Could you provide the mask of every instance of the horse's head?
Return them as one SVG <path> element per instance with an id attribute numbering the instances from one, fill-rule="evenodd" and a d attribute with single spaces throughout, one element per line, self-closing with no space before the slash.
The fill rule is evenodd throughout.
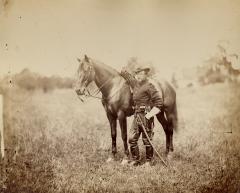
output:
<path id="1" fill-rule="evenodd" d="M 79 66 L 77 72 L 77 79 L 75 85 L 75 90 L 78 95 L 84 95 L 85 91 L 87 87 L 94 79 L 94 73 L 95 73 L 91 62 L 87 55 L 85 55 L 84 59 L 80 60 L 78 57 L 77 59 L 79 63 Z"/>

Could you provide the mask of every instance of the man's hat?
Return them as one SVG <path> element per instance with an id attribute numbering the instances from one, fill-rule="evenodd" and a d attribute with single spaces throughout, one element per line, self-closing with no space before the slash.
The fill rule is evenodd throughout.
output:
<path id="1" fill-rule="evenodd" d="M 145 73 L 148 73 L 150 70 L 150 68 L 146 67 L 145 68 L 139 67 L 133 72 L 136 74 L 140 72 L 145 71 Z"/>

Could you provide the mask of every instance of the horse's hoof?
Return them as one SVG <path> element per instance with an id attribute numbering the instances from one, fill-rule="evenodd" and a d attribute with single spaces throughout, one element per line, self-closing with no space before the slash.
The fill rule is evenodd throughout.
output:
<path id="1" fill-rule="evenodd" d="M 152 168 L 150 167 L 154 165 L 150 162 L 148 161 L 146 162 L 140 167 L 145 168 L 149 168 L 147 169 Z"/>
<path id="2" fill-rule="evenodd" d="M 129 160 L 125 159 L 123 159 L 121 163 L 121 165 L 125 165 L 128 164 Z"/>
<path id="3" fill-rule="evenodd" d="M 110 157 L 105 161 L 108 163 L 113 162 L 115 160 L 111 157 Z"/>
<path id="4" fill-rule="evenodd" d="M 170 161 L 173 159 L 173 152 L 168 152 L 168 154 L 166 156 L 167 160 Z"/>
<path id="5" fill-rule="evenodd" d="M 138 166 L 140 165 L 140 161 L 136 160 L 132 160 L 134 161 L 130 161 L 129 166 L 135 166 L 133 167 Z"/>

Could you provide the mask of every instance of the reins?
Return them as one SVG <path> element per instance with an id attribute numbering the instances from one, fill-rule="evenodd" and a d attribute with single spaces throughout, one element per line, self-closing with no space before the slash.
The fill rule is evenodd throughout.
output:
<path id="1" fill-rule="evenodd" d="M 100 97 L 96 96 L 101 90 L 104 86 L 112 80 L 112 78 L 110 78 L 104 82 L 101 86 L 94 91 L 93 90 L 93 94 L 91 94 L 89 90 L 86 85 L 86 84 L 89 80 L 91 73 L 93 69 L 92 65 L 91 67 L 90 65 L 90 69 L 88 75 L 88 76 L 84 83 L 85 87 L 85 91 L 86 89 L 87 93 L 88 94 L 84 93 L 84 96 L 98 99 L 102 99 L 100 100 L 104 99 L 104 97 Z M 115 96 L 120 89 L 119 89 L 115 91 L 114 94 L 111 94 L 113 95 L 107 98 L 110 99 Z M 78 95 L 78 98 L 83 102 L 85 101 Z"/>
<path id="2" fill-rule="evenodd" d="M 104 85 L 105 86 L 111 79 L 110 77 L 108 80 L 104 82 L 101 86 L 94 91 L 93 94 L 96 95 L 100 92 Z M 89 93 L 89 94 L 91 93 L 87 90 Z M 87 89 L 87 88 L 86 87 L 86 89 Z M 95 94 L 95 92 L 96 92 L 96 93 Z"/>
<path id="3" fill-rule="evenodd" d="M 84 89 L 86 89 L 88 94 L 86 96 L 86 94 L 83 96 L 90 97 L 98 99 L 102 99 L 100 100 L 105 99 L 107 98 L 101 97 L 95 96 L 91 94 L 87 88 Z M 120 88 L 117 90 L 109 97 L 108 98 L 109 99 L 113 98 L 120 90 Z M 100 92 L 100 88 L 99 90 L 95 95 L 99 93 Z M 79 99 L 82 101 L 83 103 L 83 99 Z M 102 89 L 102 86 L 101 87 Z"/>

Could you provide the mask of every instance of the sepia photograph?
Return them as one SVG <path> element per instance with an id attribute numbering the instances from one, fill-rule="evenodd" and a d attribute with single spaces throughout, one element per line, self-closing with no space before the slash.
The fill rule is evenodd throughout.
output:
<path id="1" fill-rule="evenodd" d="M 0 193 L 240 193 L 240 0 L 68 0 L 0 0 Z"/>

